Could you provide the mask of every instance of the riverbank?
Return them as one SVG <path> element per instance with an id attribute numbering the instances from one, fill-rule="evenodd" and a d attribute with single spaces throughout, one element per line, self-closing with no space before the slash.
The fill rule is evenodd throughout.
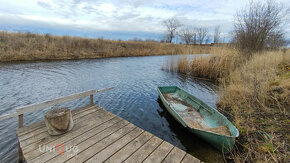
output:
<path id="1" fill-rule="evenodd" d="M 212 56 L 196 58 L 193 60 L 188 60 L 185 56 L 176 61 L 171 61 L 169 66 L 164 66 L 166 70 L 175 71 L 193 76 L 210 79 L 217 82 L 222 90 L 219 95 L 218 109 L 230 119 L 240 131 L 240 136 L 237 141 L 236 148 L 231 155 L 226 156 L 228 159 L 232 159 L 237 162 L 251 161 L 282 162 L 287 162 L 289 158 L 289 143 L 290 141 L 289 132 L 290 76 L 289 72 L 290 54 L 290 50 L 278 51 L 270 51 L 254 54 L 251 58 L 246 59 L 241 52 L 227 48 L 223 50 L 212 52 Z"/>
<path id="2" fill-rule="evenodd" d="M 137 56 L 165 55 L 172 54 L 204 54 L 209 52 L 212 47 L 208 46 L 199 46 L 164 43 L 145 41 L 121 41 L 98 39 L 91 39 L 78 37 L 62 36 L 52 36 L 48 34 L 44 35 L 28 33 L 20 33 L 0 32 L 0 61 L 23 61 L 46 60 L 87 59 L 94 58 L 120 57 Z"/>

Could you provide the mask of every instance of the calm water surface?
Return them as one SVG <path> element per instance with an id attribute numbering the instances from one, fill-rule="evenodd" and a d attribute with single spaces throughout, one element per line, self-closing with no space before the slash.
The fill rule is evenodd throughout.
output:
<path id="1" fill-rule="evenodd" d="M 108 91 L 94 96 L 95 103 L 101 106 L 107 110 L 121 117 L 143 129 L 185 150 L 205 162 L 222 162 L 222 155 L 209 145 L 183 128 L 173 118 L 165 109 L 158 99 L 157 86 L 175 85 L 179 86 L 214 107 L 217 101 L 217 96 L 213 88 L 213 84 L 206 81 L 196 80 L 161 70 L 162 65 L 172 56 L 153 56 L 149 57 L 141 57 L 119 58 L 100 59 L 69 61 L 37 62 L 0 63 L 0 115 L 7 113 L 12 113 L 17 107 L 75 93 L 92 89 L 99 89 L 114 86 L 114 90 Z M 15 129 L 17 128 L 17 118 L 12 118 L 0 122 L 0 162 L 16 162 L 17 158 L 17 149 Z M 38 121 L 43 120 L 43 116 L 47 109 L 42 110 L 24 115 L 24 124 L 28 125 Z M 73 109 L 89 104 L 89 98 L 82 99 L 60 105 L 53 107 L 68 106 Z"/>

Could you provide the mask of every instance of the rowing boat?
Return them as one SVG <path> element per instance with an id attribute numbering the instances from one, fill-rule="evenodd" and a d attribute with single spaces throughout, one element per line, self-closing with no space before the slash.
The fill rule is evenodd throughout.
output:
<path id="1" fill-rule="evenodd" d="M 232 149 L 235 143 L 235 138 L 239 137 L 239 132 L 235 126 L 222 114 L 215 109 L 206 104 L 194 96 L 176 86 L 166 86 L 164 87 L 158 87 L 157 89 L 162 102 L 171 115 L 183 126 L 193 133 L 200 137 L 215 147 L 219 150 L 225 153 L 229 153 Z"/>

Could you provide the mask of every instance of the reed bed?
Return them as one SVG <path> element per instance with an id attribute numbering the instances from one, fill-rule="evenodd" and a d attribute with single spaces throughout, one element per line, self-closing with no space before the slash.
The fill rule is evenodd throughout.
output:
<path id="1" fill-rule="evenodd" d="M 189 75 L 196 77 L 205 78 L 214 80 L 218 80 L 221 78 L 229 75 L 230 71 L 239 65 L 241 60 L 240 56 L 238 51 L 230 47 L 223 46 L 225 47 L 212 47 L 209 52 L 211 56 L 197 56 L 192 59 L 194 60 L 189 60 L 186 56 L 175 58 L 177 57 L 173 57 L 170 59 L 171 60 L 166 62 L 162 69 L 181 73 Z M 169 63 L 175 63 L 173 64 L 167 64 Z"/>
<path id="2" fill-rule="evenodd" d="M 290 140 L 289 133 L 289 128 L 290 80 L 290 76 L 289 72 L 290 68 L 290 55 L 289 51 L 286 53 L 282 51 L 275 51 L 273 52 L 266 52 L 259 54 L 255 54 L 251 59 L 232 71 L 228 77 L 223 79 L 221 85 L 220 85 L 223 92 L 218 104 L 220 110 L 233 120 L 235 124 L 238 128 L 241 134 L 237 144 L 238 148 L 231 157 L 233 159 L 238 162 L 250 161 L 277 162 L 289 162 L 289 144 Z"/>
<path id="3" fill-rule="evenodd" d="M 121 41 L 98 39 L 91 39 L 78 37 L 60 36 L 52 36 L 48 34 L 44 35 L 29 33 L 20 33 L 0 32 L 0 61 L 8 61 L 31 60 L 46 60 L 69 59 L 101 58 L 110 57 L 144 56 L 155 55 L 182 54 L 193 54 L 208 53 L 211 47 L 207 46 L 201 46 L 185 45 L 175 44 L 144 41 Z"/>
<path id="4" fill-rule="evenodd" d="M 240 132 L 240 136 L 237 141 L 237 146 L 231 155 L 226 156 L 228 160 L 233 160 L 236 162 L 255 162 L 259 161 L 264 162 L 288 162 L 290 153 L 289 148 L 290 136 L 289 129 L 290 79 L 290 50 L 268 51 L 255 54 L 250 58 L 244 57 L 247 56 L 232 48 L 227 47 L 211 48 L 211 55 L 207 57 L 197 57 L 190 61 L 186 61 L 182 57 L 177 60 L 174 68 L 176 72 L 183 73 L 192 76 L 205 78 L 214 80 L 220 86 L 219 96 L 218 109 L 232 121 L 236 125 Z M 189 67 L 187 70 L 185 67 Z"/>
<path id="5" fill-rule="evenodd" d="M 180 73 L 187 73 L 189 70 L 189 65 L 190 61 L 189 61 L 187 56 L 185 55 L 183 55 L 179 60 L 178 58 L 177 65 L 177 69 L 176 71 Z"/>

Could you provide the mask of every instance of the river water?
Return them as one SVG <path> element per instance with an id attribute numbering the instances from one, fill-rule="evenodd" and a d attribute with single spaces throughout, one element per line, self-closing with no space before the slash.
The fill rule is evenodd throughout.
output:
<path id="1" fill-rule="evenodd" d="M 162 65 L 172 56 L 151 56 L 149 57 L 137 57 L 115 58 L 81 60 L 41 62 L 26 62 L 0 63 L 0 115 L 13 112 L 17 107 L 59 97 L 93 89 L 99 89 L 114 86 L 114 89 L 94 96 L 94 102 L 107 110 L 119 116 L 145 130 L 177 146 L 205 162 L 223 162 L 222 156 L 219 152 L 202 140 L 183 128 L 173 118 L 165 109 L 158 99 L 157 86 L 178 85 L 214 108 L 217 101 L 217 96 L 214 90 L 214 85 L 209 82 L 190 78 L 161 70 Z M 16 162 L 17 158 L 17 141 L 15 131 L 17 127 L 17 118 L 11 118 L 0 122 L 0 162 Z M 43 115 L 49 108 L 24 115 L 24 125 L 28 125 L 38 121 L 43 120 Z M 68 106 L 72 109 L 89 104 L 89 97 L 59 105 L 53 107 Z"/>

